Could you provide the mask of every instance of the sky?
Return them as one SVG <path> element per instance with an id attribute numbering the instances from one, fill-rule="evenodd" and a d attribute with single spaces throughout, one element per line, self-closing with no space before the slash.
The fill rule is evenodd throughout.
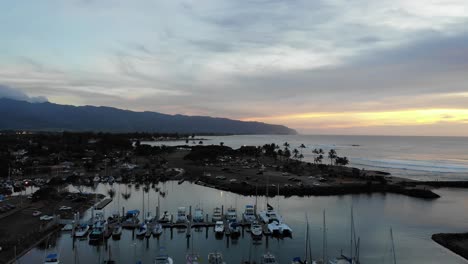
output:
<path id="1" fill-rule="evenodd" d="M 182 0 L 35 0 L 0 1 L 0 96 L 75 105 L 103 105 L 139 111 L 156 111 L 171 114 L 205 115 L 288 125 L 303 134 L 421 135 L 432 136 L 468 136 L 468 0 L 414 0 L 410 1 L 340 0 Z"/>

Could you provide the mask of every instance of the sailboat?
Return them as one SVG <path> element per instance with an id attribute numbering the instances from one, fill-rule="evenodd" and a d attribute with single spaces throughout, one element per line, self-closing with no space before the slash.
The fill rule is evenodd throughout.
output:
<path id="1" fill-rule="evenodd" d="M 146 235 L 148 228 L 147 230 L 147 225 L 143 223 L 142 222 L 138 228 L 136 232 L 135 231 L 136 236 L 141 237 Z"/>
<path id="2" fill-rule="evenodd" d="M 349 257 L 343 254 L 335 259 L 328 262 L 331 264 L 358 264 L 360 263 L 359 258 L 359 251 L 360 241 L 359 237 L 356 241 L 356 235 L 354 223 L 353 207 L 351 207 L 351 225 L 350 230 L 351 228 L 350 243 L 350 253 Z"/>
<path id="3" fill-rule="evenodd" d="M 159 223 L 157 223 L 153 226 L 152 233 L 154 236 L 158 236 L 162 234 L 163 230 L 162 225 Z"/>
<path id="4" fill-rule="evenodd" d="M 311 251 L 310 235 L 309 228 L 309 223 L 308 218 L 306 213 L 306 232 L 305 245 L 305 249 L 304 260 L 300 260 L 302 259 L 299 257 L 295 257 L 292 262 L 292 264 L 306 264 L 310 263 L 313 264 L 317 264 L 317 262 L 312 260 Z"/>
<path id="5" fill-rule="evenodd" d="M 169 211 L 164 211 L 164 212 L 160 219 L 159 220 L 160 223 L 169 223 L 171 220 L 171 218 L 168 212 Z"/>
<path id="6" fill-rule="evenodd" d="M 252 238 L 255 239 L 261 239 L 262 237 L 263 232 L 262 227 L 257 221 L 254 221 L 251 225 L 251 229 L 250 227 Z"/>

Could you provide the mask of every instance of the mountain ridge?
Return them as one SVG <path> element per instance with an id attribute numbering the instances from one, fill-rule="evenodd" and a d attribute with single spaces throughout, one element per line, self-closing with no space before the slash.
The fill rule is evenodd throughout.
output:
<path id="1" fill-rule="evenodd" d="M 106 106 L 82 106 L 64 105 L 47 102 L 30 102 L 6 98 L 0 98 L 0 130 L 28 130 L 61 131 L 67 130 L 76 131 L 128 132 L 140 132 L 203 133 L 236 134 L 298 134 L 295 130 L 282 125 L 269 124 L 255 121 L 243 121 L 219 117 L 201 116 L 191 116 L 178 114 L 172 115 L 149 111 L 140 112 Z"/>

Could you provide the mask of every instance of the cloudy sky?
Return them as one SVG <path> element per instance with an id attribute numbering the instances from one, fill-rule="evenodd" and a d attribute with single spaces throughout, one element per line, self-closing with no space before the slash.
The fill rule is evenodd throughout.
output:
<path id="1" fill-rule="evenodd" d="M 41 101 L 45 97 L 51 102 L 76 105 L 104 105 L 140 111 L 147 110 L 173 114 L 208 115 L 285 124 L 303 133 L 320 134 L 449 135 L 468 136 L 468 0 L 395 0 L 391 1 L 359 0 L 244 0 L 44 0 L 38 1 L 16 0 L 0 2 L 0 95 Z"/>

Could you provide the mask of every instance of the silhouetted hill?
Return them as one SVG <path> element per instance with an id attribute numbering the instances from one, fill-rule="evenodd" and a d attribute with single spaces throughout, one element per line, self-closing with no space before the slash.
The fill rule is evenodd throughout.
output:
<path id="1" fill-rule="evenodd" d="M 0 129 L 4 130 L 11 129 L 54 131 L 68 130 L 77 131 L 133 132 L 168 132 L 191 133 L 215 133 L 238 134 L 296 134 L 296 130 L 280 125 L 274 125 L 257 122 L 245 122 L 231 119 L 200 116 L 168 115 L 155 112 L 137 112 L 108 107 L 82 106 L 61 105 L 48 102 L 36 103 L 0 98 Z"/>

